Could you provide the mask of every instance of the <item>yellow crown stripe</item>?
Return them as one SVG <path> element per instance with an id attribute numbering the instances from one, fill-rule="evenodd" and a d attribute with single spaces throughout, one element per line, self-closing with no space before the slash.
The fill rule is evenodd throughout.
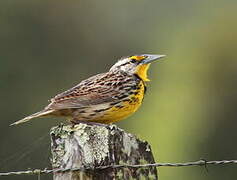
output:
<path id="1" fill-rule="evenodd" d="M 130 59 L 136 59 L 134 60 L 140 61 L 146 58 L 145 56 L 131 56 Z"/>

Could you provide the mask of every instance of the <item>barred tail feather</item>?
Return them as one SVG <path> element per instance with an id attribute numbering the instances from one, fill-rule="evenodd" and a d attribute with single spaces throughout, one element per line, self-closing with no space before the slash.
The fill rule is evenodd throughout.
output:
<path id="1" fill-rule="evenodd" d="M 27 122 L 34 118 L 45 116 L 53 112 L 55 110 L 44 110 L 40 111 L 24 118 L 9 125 L 11 126 L 16 125 Z"/>

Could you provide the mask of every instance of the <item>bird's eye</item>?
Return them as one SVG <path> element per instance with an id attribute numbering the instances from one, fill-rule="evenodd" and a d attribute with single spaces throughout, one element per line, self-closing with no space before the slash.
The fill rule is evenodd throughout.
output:
<path id="1" fill-rule="evenodd" d="M 134 63 L 138 62 L 134 59 L 131 59 L 132 64 L 133 63 Z"/>

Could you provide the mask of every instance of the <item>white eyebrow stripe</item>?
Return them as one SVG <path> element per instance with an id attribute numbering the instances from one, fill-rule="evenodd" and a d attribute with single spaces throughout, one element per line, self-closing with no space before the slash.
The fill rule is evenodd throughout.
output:
<path id="1" fill-rule="evenodd" d="M 116 65 L 120 66 L 129 62 L 128 59 L 123 59 L 125 60 L 118 61 L 116 64 Z"/>
<path id="2" fill-rule="evenodd" d="M 113 66 L 119 66 L 123 65 L 127 63 L 129 63 L 129 59 L 124 59 L 119 61 Z"/>

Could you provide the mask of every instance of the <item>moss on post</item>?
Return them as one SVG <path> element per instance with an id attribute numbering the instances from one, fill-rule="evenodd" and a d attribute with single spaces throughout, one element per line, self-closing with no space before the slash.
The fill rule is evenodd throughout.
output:
<path id="1" fill-rule="evenodd" d="M 54 173 L 54 180 L 68 180 L 91 179 L 157 179 L 157 171 L 155 167 L 139 168 L 116 168 L 96 169 L 95 167 L 121 164 L 145 164 L 154 163 L 154 159 L 151 150 L 150 146 L 147 142 L 139 140 L 133 135 L 128 133 L 114 125 L 104 126 L 81 124 L 73 126 L 68 125 L 55 127 L 51 129 L 51 145 L 52 157 L 51 161 L 54 169 L 63 168 L 67 169 L 70 168 L 86 168 L 91 170 L 77 171 L 71 171 Z"/>

